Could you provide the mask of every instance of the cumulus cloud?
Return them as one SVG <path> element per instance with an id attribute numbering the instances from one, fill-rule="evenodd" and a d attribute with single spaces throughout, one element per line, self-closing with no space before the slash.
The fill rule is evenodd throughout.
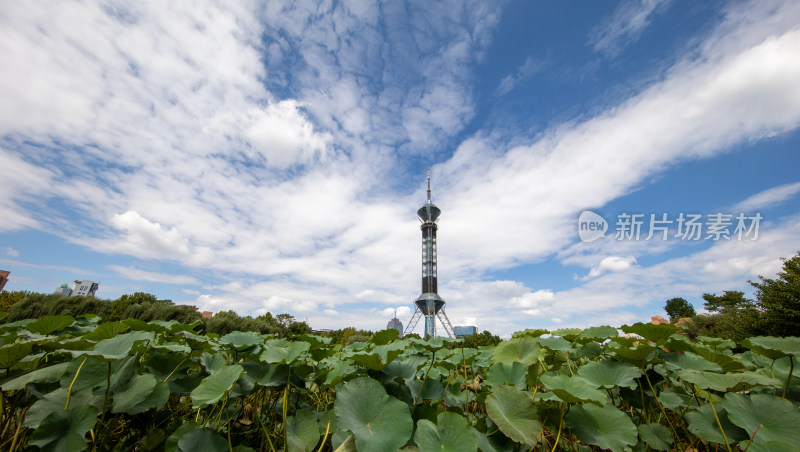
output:
<path id="1" fill-rule="evenodd" d="M 597 266 L 592 268 L 587 276 L 587 279 L 596 277 L 607 272 L 617 272 L 626 270 L 632 267 L 636 263 L 636 259 L 632 256 L 625 257 L 617 256 L 608 256 L 600 261 L 600 262 Z"/>
<path id="2" fill-rule="evenodd" d="M 315 132 L 313 126 L 299 111 L 297 102 L 293 100 L 285 100 L 276 104 L 272 104 L 259 114 L 245 134 L 254 150 L 265 157 L 268 165 L 283 168 L 296 163 L 308 163 L 316 155 L 323 159 L 330 144 L 331 134 L 319 134 Z"/>
<path id="3" fill-rule="evenodd" d="M 537 290 L 539 291 L 527 293 L 519 297 L 515 297 L 510 300 L 510 304 L 515 307 L 530 310 L 535 310 L 544 305 L 551 305 L 555 297 L 553 292 L 549 290 Z"/>
<path id="4" fill-rule="evenodd" d="M 135 249 L 144 255 L 152 254 L 160 256 L 178 258 L 189 254 L 188 239 L 182 236 L 175 227 L 165 228 L 161 224 L 149 221 L 135 211 L 129 211 L 122 214 L 115 214 L 110 221 L 116 228 L 127 232 L 127 245 L 131 250 Z"/>
<path id="5" fill-rule="evenodd" d="M 5 251 L 6 253 L 6 255 L 13 257 L 18 257 L 19 256 L 19 252 L 15 249 L 11 247 L 7 247 Z"/>

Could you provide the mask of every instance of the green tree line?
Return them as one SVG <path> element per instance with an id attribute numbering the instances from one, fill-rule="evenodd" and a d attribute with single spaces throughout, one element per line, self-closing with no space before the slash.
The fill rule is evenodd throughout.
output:
<path id="1" fill-rule="evenodd" d="M 772 336 L 783 337 L 800 335 L 800 253 L 789 259 L 783 258 L 782 269 L 774 279 L 759 276 L 759 281 L 748 281 L 755 289 L 755 299 L 747 299 L 743 291 L 727 290 L 721 294 L 707 293 L 702 295 L 707 314 L 697 315 L 692 305 L 683 298 L 679 297 L 668 300 L 664 308 L 673 323 L 681 318 L 690 318 L 687 332 L 691 338 L 700 335 L 729 339 L 738 343 L 749 337 L 758 336 Z"/>
<path id="2" fill-rule="evenodd" d="M 68 297 L 58 294 L 46 294 L 22 291 L 0 292 L 0 312 L 8 313 L 1 323 L 7 323 L 25 319 L 34 319 L 47 316 L 62 315 L 78 316 L 88 314 L 99 315 L 104 323 L 131 318 L 149 322 L 155 320 L 169 321 L 173 320 L 188 324 L 202 319 L 204 332 L 224 335 L 234 331 L 254 331 L 266 334 L 275 334 L 282 337 L 311 332 L 311 328 L 304 322 L 295 321 L 294 317 L 288 314 L 279 314 L 275 316 L 269 313 L 255 317 L 249 316 L 240 316 L 232 310 L 218 312 L 208 319 L 203 319 L 201 314 L 194 305 L 175 304 L 170 300 L 161 300 L 152 294 L 140 292 L 126 294 L 115 300 L 110 300 L 93 297 Z"/>
<path id="3" fill-rule="evenodd" d="M 281 337 L 310 333 L 312 330 L 306 322 L 298 322 L 292 315 L 284 313 L 273 316 L 270 312 L 256 317 L 239 315 L 232 310 L 217 312 L 209 319 L 204 319 L 195 306 L 176 304 L 169 300 L 161 300 L 152 294 L 140 292 L 126 294 L 115 300 L 110 300 L 93 297 L 68 297 L 58 294 L 46 294 L 23 291 L 0 292 L 0 311 L 8 314 L 0 323 L 8 323 L 25 319 L 34 319 L 47 316 L 62 315 L 78 316 L 88 314 L 99 315 L 104 323 L 131 318 L 149 322 L 155 320 L 169 321 L 174 320 L 188 325 L 198 320 L 203 320 L 202 332 L 224 335 L 234 331 L 252 331 L 264 334 L 275 334 Z M 350 327 L 341 329 L 321 332 L 317 334 L 330 337 L 332 344 L 348 345 L 357 342 L 368 342 L 375 333 L 371 331 Z M 502 339 L 486 330 L 481 333 L 466 337 L 463 341 L 463 346 L 474 348 L 485 345 L 497 345 Z M 408 336 L 420 338 L 415 333 Z"/>

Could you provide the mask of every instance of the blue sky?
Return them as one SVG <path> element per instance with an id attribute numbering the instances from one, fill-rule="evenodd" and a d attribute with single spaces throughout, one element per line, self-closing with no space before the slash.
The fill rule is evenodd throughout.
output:
<path id="1" fill-rule="evenodd" d="M 453 325 L 475 325 L 501 335 L 529 327 L 552 328 L 631 323 L 662 314 L 665 300 L 680 295 L 702 309 L 702 293 L 749 289 L 748 280 L 776 274 L 782 261 L 800 250 L 800 157 L 800 3 L 767 1 L 699 2 L 661 0 L 584 2 L 199 2 L 27 2 L 0 12 L 0 240 L 0 268 L 12 271 L 6 290 L 50 291 L 77 278 L 100 281 L 99 297 L 113 299 L 139 290 L 215 312 L 232 309 L 243 315 L 288 312 L 318 328 L 383 328 L 394 312 L 406 322 L 419 289 L 420 235 L 415 211 L 425 199 L 425 171 L 431 167 L 434 202 L 443 210 L 439 225 L 439 291 Z M 680 214 L 699 214 L 705 228 L 714 214 L 759 216 L 758 238 L 682 240 L 676 222 Z M 605 218 L 609 228 L 604 238 L 585 243 L 578 235 L 578 216 L 587 209 Z M 642 214 L 645 222 L 640 240 L 617 240 L 615 234 L 620 214 Z M 645 240 L 651 213 L 672 221 L 666 240 Z"/>

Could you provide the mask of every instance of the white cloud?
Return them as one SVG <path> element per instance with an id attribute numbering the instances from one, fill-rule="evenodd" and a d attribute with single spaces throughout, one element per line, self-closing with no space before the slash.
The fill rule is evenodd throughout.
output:
<path id="1" fill-rule="evenodd" d="M 193 277 L 185 275 L 179 275 L 159 273 L 146 271 L 134 268 L 115 265 L 110 265 L 107 267 L 116 272 L 120 275 L 128 279 L 136 281 L 146 281 L 180 285 L 199 285 L 200 281 Z"/>
<path id="2" fill-rule="evenodd" d="M 323 159 L 330 144 L 331 136 L 327 134 L 319 134 L 314 131 L 313 126 L 299 111 L 295 100 L 285 100 L 275 104 L 271 104 L 264 111 L 259 113 L 249 129 L 245 131 L 245 135 L 255 150 L 266 158 L 267 163 L 271 166 L 283 168 L 296 163 L 309 163 L 316 154 Z"/>
<path id="3" fill-rule="evenodd" d="M 782 185 L 768 189 L 753 195 L 741 202 L 733 206 L 730 210 L 740 212 L 753 212 L 771 207 L 782 203 L 794 196 L 800 191 L 800 182 L 796 182 Z"/>
<path id="4" fill-rule="evenodd" d="M 687 58 L 668 71 L 666 78 L 633 97 L 583 122 L 566 123 L 545 132 L 531 145 L 517 146 L 498 158 L 493 150 L 504 145 L 491 139 L 469 141 L 459 148 L 451 160 L 433 168 L 435 179 L 446 186 L 438 204 L 444 208 L 439 227 L 448 239 L 439 246 L 442 259 L 462 271 L 509 267 L 520 261 L 532 261 L 560 250 L 575 240 L 574 223 L 576 212 L 600 206 L 633 190 L 648 177 L 684 160 L 707 157 L 726 151 L 735 143 L 748 142 L 796 129 L 800 121 L 800 86 L 794 81 L 800 78 L 800 29 L 771 28 L 768 32 L 758 24 L 746 22 L 738 25 L 762 40 L 748 39 L 745 47 L 734 50 L 727 45 L 704 49 L 704 54 Z M 787 5 L 773 12 L 784 21 L 786 13 L 800 19 L 800 11 Z"/>
<path id="5" fill-rule="evenodd" d="M 392 193 L 425 183 L 422 175 L 408 175 L 405 158 L 436 160 L 443 146 L 461 134 L 477 109 L 471 70 L 482 60 L 502 11 L 493 4 L 422 5 L 407 14 L 400 3 L 373 6 L 342 2 L 310 9 L 290 3 L 175 5 L 167 9 L 159 2 L 107 5 L 60 2 L 52 5 L 29 3 L 2 12 L 0 49 L 0 94 L 10 107 L 0 111 L 0 133 L 5 137 L 0 182 L 7 195 L 0 202 L 0 231 L 44 227 L 98 251 L 177 261 L 189 267 L 219 271 L 225 281 L 200 293 L 186 292 L 201 309 L 307 314 L 314 327 L 370 326 L 388 306 L 408 305 L 418 294 L 419 231 L 414 213 L 425 192 Z M 630 192 L 650 176 L 683 161 L 715 155 L 735 145 L 794 130 L 800 120 L 800 14 L 796 2 L 732 4 L 718 29 L 641 93 L 589 116 L 545 130 L 531 142 L 512 136 L 513 146 L 489 129 L 463 140 L 451 159 L 434 166 L 434 201 L 442 207 L 439 249 L 441 286 L 453 324 L 471 324 L 505 334 L 523 325 L 521 310 L 536 319 L 559 319 L 571 325 L 581 312 L 607 309 L 623 320 L 634 316 L 624 308 L 642 302 L 637 278 L 650 268 L 631 265 L 626 271 L 610 272 L 625 261 L 602 264 L 604 256 L 640 256 L 608 240 L 593 252 L 564 254 L 597 271 L 592 280 L 573 291 L 556 291 L 512 281 L 481 281 L 486 271 L 540 261 L 575 244 L 575 212 L 603 205 Z M 718 268 L 726 278 L 714 282 L 664 266 L 689 289 L 744 277 L 794 241 L 788 234 L 741 262 L 741 250 L 690 267 L 701 275 Z M 634 39 L 660 7 L 652 1 L 613 20 L 602 35 L 608 42 Z M 529 59 L 499 91 L 508 89 L 534 73 L 538 66 Z M 29 202 L 57 204 L 61 209 L 26 210 Z"/>
<path id="6" fill-rule="evenodd" d="M 0 159 L 2 163 L 0 167 L 0 186 L 4 195 L 0 199 L 0 232 L 13 231 L 33 227 L 40 227 L 40 222 L 27 210 L 19 207 L 18 201 L 36 202 L 38 196 L 48 194 L 48 188 L 54 175 L 51 171 L 26 162 L 21 156 L 0 147 Z"/>
<path id="7" fill-rule="evenodd" d="M 127 246 L 131 251 L 135 250 L 142 255 L 153 255 L 177 259 L 189 254 L 188 240 L 180 234 L 175 227 L 169 228 L 162 227 L 160 223 L 155 223 L 148 220 L 135 211 L 128 211 L 122 214 L 116 214 L 111 218 L 111 222 L 117 229 L 126 231 Z"/>
<path id="8" fill-rule="evenodd" d="M 535 292 L 526 293 L 519 297 L 515 297 L 510 300 L 511 306 L 527 309 L 533 311 L 538 310 L 543 305 L 551 305 L 555 297 L 554 293 L 549 290 L 539 290 Z"/>
<path id="9" fill-rule="evenodd" d="M 654 13 L 663 12 L 672 0 L 625 0 L 620 3 L 612 16 L 592 31 L 589 41 L 595 51 L 602 52 L 612 57 L 619 53 L 624 46 L 638 39 L 643 30 L 648 26 Z"/>
<path id="10" fill-rule="evenodd" d="M 607 272 L 618 272 L 626 270 L 632 267 L 636 263 L 636 259 L 632 256 L 625 257 L 617 256 L 610 256 L 603 258 L 597 266 L 592 268 L 586 278 L 593 278 Z"/>
<path id="11" fill-rule="evenodd" d="M 18 257 L 19 256 L 19 252 L 15 249 L 11 247 L 7 247 L 5 251 L 6 253 L 6 255 L 13 257 Z"/>
<path id="12" fill-rule="evenodd" d="M 606 273 L 576 288 L 555 292 L 553 305 L 558 307 L 560 315 L 598 312 L 632 306 L 643 306 L 655 303 L 659 310 L 667 299 L 679 296 L 689 299 L 698 298 L 705 292 L 716 292 L 726 290 L 751 290 L 746 280 L 755 279 L 759 275 L 774 275 L 780 268 L 780 257 L 791 257 L 794 253 L 790 240 L 800 232 L 800 217 L 794 216 L 762 227 L 759 238 L 755 240 L 722 240 L 705 250 L 684 257 L 674 258 L 650 266 L 632 266 L 627 271 Z"/>

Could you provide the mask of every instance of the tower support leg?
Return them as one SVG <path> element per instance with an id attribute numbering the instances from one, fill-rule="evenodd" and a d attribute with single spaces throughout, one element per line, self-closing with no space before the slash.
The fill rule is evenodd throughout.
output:
<path id="1" fill-rule="evenodd" d="M 409 321 L 403 334 L 404 336 L 412 333 L 417 324 L 422 316 L 421 310 L 417 307 L 415 307 L 415 310 L 410 321 Z"/>
<path id="2" fill-rule="evenodd" d="M 455 338 L 454 330 L 447 316 L 446 315 L 444 307 L 443 307 L 438 311 L 437 316 L 441 324 L 450 338 Z"/>

